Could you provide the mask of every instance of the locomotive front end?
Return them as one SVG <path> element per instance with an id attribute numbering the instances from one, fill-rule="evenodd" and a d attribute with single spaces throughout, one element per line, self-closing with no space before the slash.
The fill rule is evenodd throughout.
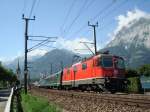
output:
<path id="1" fill-rule="evenodd" d="M 101 73 L 104 81 L 103 82 L 103 86 L 106 90 L 114 92 L 117 91 L 124 91 L 126 87 L 125 71 L 125 67 L 124 60 L 122 57 L 117 56 L 113 56 L 109 54 L 104 54 L 100 56 L 99 60 L 99 64 L 98 64 L 100 68 L 98 69 L 101 69 Z"/>
<path id="2" fill-rule="evenodd" d="M 122 57 L 114 56 L 113 55 L 111 59 L 110 57 L 108 61 L 108 59 L 104 59 L 103 62 L 104 62 L 111 66 L 111 76 L 109 72 L 108 73 L 109 69 L 107 68 L 106 67 L 104 71 L 105 83 L 105 87 L 111 91 L 124 91 L 126 87 L 125 71 L 125 67 L 124 60 Z"/>

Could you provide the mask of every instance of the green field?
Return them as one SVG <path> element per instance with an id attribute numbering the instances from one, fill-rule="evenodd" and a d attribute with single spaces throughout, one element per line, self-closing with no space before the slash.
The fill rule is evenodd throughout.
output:
<path id="1" fill-rule="evenodd" d="M 61 109 L 55 105 L 54 104 L 50 104 L 47 100 L 41 97 L 32 96 L 31 94 L 25 95 L 23 92 L 21 96 L 22 98 L 22 103 L 23 111 L 26 112 L 61 112 Z"/>

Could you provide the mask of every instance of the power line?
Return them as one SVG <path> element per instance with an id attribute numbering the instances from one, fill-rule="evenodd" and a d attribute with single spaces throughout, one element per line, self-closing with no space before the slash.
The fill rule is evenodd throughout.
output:
<path id="1" fill-rule="evenodd" d="M 91 21 L 95 20 L 99 15 L 103 13 L 108 9 L 114 4 L 114 1 L 113 1 L 107 5 L 101 10 L 92 18 L 89 20 Z M 87 25 L 88 24 L 85 24 L 78 29 L 80 30 L 77 30 L 77 31 L 72 34 L 75 35 L 76 35 L 82 31 Z"/>
<path id="2" fill-rule="evenodd" d="M 116 9 L 118 9 L 123 5 L 124 5 L 130 1 L 128 0 L 124 0 L 124 2 L 120 3 L 118 7 L 113 8 L 114 12 L 113 10 L 113 13 L 119 10 Z M 112 21 L 108 21 L 105 25 L 104 27 L 103 25 L 101 29 L 107 28 L 108 26 L 114 23 L 114 20 L 110 20 Z M 107 17 L 107 15 L 108 17 L 110 12 L 109 12 L 103 16 L 103 18 Z"/>
<path id="3" fill-rule="evenodd" d="M 71 23 L 68 28 L 68 32 L 67 32 L 68 34 L 70 30 L 73 25 L 80 16 L 84 11 L 85 7 L 87 3 L 87 0 L 85 0 L 82 6 L 79 10 L 76 16 Z M 65 34 L 66 36 L 66 33 Z"/>
<path id="4" fill-rule="evenodd" d="M 87 5 L 85 8 L 85 10 L 88 10 L 90 6 L 92 6 L 96 0 L 92 1 L 94 0 L 91 0 Z"/>
<path id="5" fill-rule="evenodd" d="M 24 0 L 23 5 L 22 13 L 25 13 L 26 6 L 27 4 L 27 0 Z"/>
<path id="6" fill-rule="evenodd" d="M 93 0 L 90 1 L 92 2 L 89 2 L 89 3 L 85 9 L 88 9 L 91 5 L 92 7 L 92 5 L 96 0 L 93 1 Z"/>
<path id="7" fill-rule="evenodd" d="M 79 43 L 83 43 L 88 50 L 94 55 L 94 53 L 91 48 L 86 44 L 89 42 L 81 42 Z M 82 50 L 86 50 L 84 49 L 79 49 Z M 95 43 L 91 43 L 89 44 L 93 44 Z M 78 49 L 77 49 L 75 50 L 80 50 Z"/>
<path id="8" fill-rule="evenodd" d="M 34 10 L 35 13 L 38 8 L 40 3 L 40 0 L 37 0 Z"/>
<path id="9" fill-rule="evenodd" d="M 89 20 L 93 21 L 100 16 L 100 14 L 104 13 L 106 10 L 107 9 L 108 9 L 113 5 L 114 1 L 111 2 L 111 3 L 104 7 L 105 8 L 101 10 L 92 18 Z M 110 15 L 111 12 L 111 15 L 113 10 L 113 13 L 118 10 L 115 9 L 121 8 L 120 7 L 129 1 L 130 0 L 124 0 L 124 1 L 120 3 L 117 7 L 115 7 L 103 16 L 106 17 L 109 15 Z M 72 35 L 76 35 L 82 31 L 86 26 L 86 24 L 85 24 L 81 27 L 79 27 L 81 28 L 72 34 Z"/>
<path id="10" fill-rule="evenodd" d="M 32 6 L 29 14 L 29 18 L 30 18 L 32 14 L 37 0 L 33 0 Z"/>
<path id="11" fill-rule="evenodd" d="M 107 5 L 94 16 L 95 17 L 91 19 L 92 21 L 96 19 L 98 17 L 104 12 L 105 12 L 105 10 L 110 8 L 114 3 L 114 0 L 109 4 Z M 111 11 L 112 11 L 112 10 L 111 9 Z"/>
<path id="12" fill-rule="evenodd" d="M 35 40 L 29 39 L 32 41 L 41 41 L 41 42 L 35 45 L 29 49 L 28 48 L 28 52 L 32 51 L 50 42 L 57 42 L 55 41 L 48 40 L 51 38 L 48 38 L 44 40 Z"/>
<path id="13" fill-rule="evenodd" d="M 65 24 L 68 19 L 69 16 L 76 1 L 77 0 L 73 0 L 73 1 L 70 7 L 69 8 L 69 9 L 66 16 L 65 17 L 64 21 L 60 28 L 60 30 L 63 30 Z"/>
<path id="14" fill-rule="evenodd" d="M 119 9 L 121 6 L 126 4 L 129 0 L 124 0 L 124 1 L 120 3 L 117 7 L 114 7 L 114 8 L 106 13 L 105 14 L 103 17 L 104 18 L 110 15 L 110 12 L 111 14 L 113 9 L 113 14 L 115 11 L 119 11 L 116 9 Z"/>

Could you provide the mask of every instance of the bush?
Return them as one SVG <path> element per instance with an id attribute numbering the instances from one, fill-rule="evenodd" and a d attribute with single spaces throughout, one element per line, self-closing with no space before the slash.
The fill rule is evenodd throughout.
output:
<path id="1" fill-rule="evenodd" d="M 138 73 L 141 75 L 148 76 L 146 77 L 150 76 L 150 64 L 147 64 L 142 66 L 138 69 Z"/>
<path id="2" fill-rule="evenodd" d="M 132 69 L 127 69 L 125 74 L 126 78 L 132 77 L 136 77 L 139 76 L 138 72 L 136 70 Z"/>
<path id="3" fill-rule="evenodd" d="M 134 93 L 138 93 L 142 91 L 141 82 L 140 81 L 140 77 L 131 77 L 129 78 L 128 79 L 128 85 L 127 86 L 128 92 Z"/>

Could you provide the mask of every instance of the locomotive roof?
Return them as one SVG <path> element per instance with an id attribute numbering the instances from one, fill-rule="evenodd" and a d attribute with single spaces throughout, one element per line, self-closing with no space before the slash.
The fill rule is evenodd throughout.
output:
<path id="1" fill-rule="evenodd" d="M 97 54 L 99 55 L 94 55 L 88 58 L 83 59 L 81 62 L 83 62 L 96 57 L 107 56 L 114 56 L 111 54 Z"/>
<path id="2" fill-rule="evenodd" d="M 114 56 L 110 54 L 97 54 L 99 55 L 94 55 L 90 57 L 86 58 L 83 59 L 83 60 L 76 63 L 71 66 L 74 66 L 80 64 L 83 62 L 84 62 L 91 59 L 95 57 L 106 56 Z"/>
<path id="3" fill-rule="evenodd" d="M 70 66 L 72 67 L 80 64 L 83 62 L 84 62 L 93 58 L 104 56 L 110 56 L 118 58 L 123 59 L 122 57 L 111 54 L 110 54 L 106 52 L 107 53 L 100 53 L 96 55 L 90 56 L 92 57 L 84 58 L 80 61 Z M 65 69 L 69 68 L 71 67 L 65 67 L 67 68 Z"/>

